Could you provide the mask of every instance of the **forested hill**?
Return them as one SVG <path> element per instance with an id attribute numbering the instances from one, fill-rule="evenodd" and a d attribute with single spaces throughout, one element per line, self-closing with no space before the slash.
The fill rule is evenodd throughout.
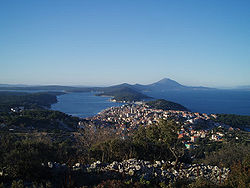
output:
<path id="1" fill-rule="evenodd" d="M 143 101 L 141 100 L 152 98 L 139 92 L 135 90 L 125 86 L 123 87 L 119 87 L 109 88 L 105 89 L 105 91 L 99 94 L 96 95 L 99 96 L 112 96 L 115 100 L 120 102 L 123 101 L 129 102 L 136 101 Z"/>
<path id="2" fill-rule="evenodd" d="M 57 102 L 57 97 L 55 96 L 63 94 L 62 92 L 49 92 L 35 93 L 15 92 L 2 92 L 4 91 L 0 92 L 0 111 L 6 111 L 8 112 L 12 108 L 24 107 L 25 109 L 38 108 L 42 108 L 46 107 L 46 108 L 50 107 L 50 105 Z"/>
<path id="3" fill-rule="evenodd" d="M 217 114 L 217 118 L 213 120 L 220 123 L 223 123 L 229 125 L 233 127 L 242 128 L 250 128 L 250 116 L 243 115 L 227 114 Z"/>
<path id="4" fill-rule="evenodd" d="M 189 110 L 185 107 L 177 103 L 176 103 L 162 99 L 157 99 L 159 100 L 151 101 L 150 101 L 145 104 L 152 108 L 156 109 L 169 110 L 176 110 L 187 111 Z"/>

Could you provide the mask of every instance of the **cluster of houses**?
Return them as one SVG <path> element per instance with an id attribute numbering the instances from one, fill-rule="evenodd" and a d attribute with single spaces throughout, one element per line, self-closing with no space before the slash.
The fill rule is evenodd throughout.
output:
<path id="1" fill-rule="evenodd" d="M 194 130 L 196 126 L 205 122 L 209 122 L 213 127 L 219 123 L 212 122 L 211 117 L 216 118 L 216 115 L 213 114 L 209 115 L 205 113 L 197 113 L 186 111 L 172 110 L 168 110 L 154 109 L 144 104 L 125 104 L 118 107 L 112 107 L 104 110 L 97 115 L 93 117 L 85 118 L 93 124 L 91 125 L 98 124 L 104 127 L 108 126 L 114 128 L 117 134 L 123 137 L 129 136 L 135 130 L 140 126 L 146 126 L 158 123 L 160 119 L 176 119 L 177 122 L 180 121 L 184 122 L 181 129 L 178 133 L 178 138 L 182 140 L 188 150 L 189 149 L 194 148 L 196 143 L 199 139 L 203 139 L 209 136 L 210 140 L 217 141 L 223 141 L 223 133 L 216 132 L 211 135 L 211 131 L 207 129 Z"/>
<path id="2" fill-rule="evenodd" d="M 24 109 L 24 107 L 22 106 L 18 107 L 13 107 L 9 110 L 12 112 L 22 112 Z"/>

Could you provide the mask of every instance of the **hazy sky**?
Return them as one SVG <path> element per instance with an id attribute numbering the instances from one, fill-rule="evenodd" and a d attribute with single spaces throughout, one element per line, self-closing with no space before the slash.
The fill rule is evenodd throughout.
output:
<path id="1" fill-rule="evenodd" d="M 147 84 L 168 77 L 186 85 L 223 86 L 250 85 L 250 0 L 244 0 L 165 0 L 37 0 L 0 0 L 0 83 L 48 84 L 81 85 L 106 85 L 126 82 Z"/>

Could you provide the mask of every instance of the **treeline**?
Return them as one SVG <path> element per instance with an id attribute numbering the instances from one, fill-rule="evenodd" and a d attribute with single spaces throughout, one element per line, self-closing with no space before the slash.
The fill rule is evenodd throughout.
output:
<path id="1" fill-rule="evenodd" d="M 81 179 L 82 186 L 88 186 L 89 175 L 93 178 L 92 181 L 96 183 L 90 186 L 104 187 L 101 185 L 106 185 L 106 187 L 111 187 L 115 185 L 126 187 L 132 186 L 143 187 L 156 187 L 160 185 L 155 185 L 151 182 L 147 183 L 138 181 L 127 184 L 126 180 L 121 178 L 117 180 L 106 180 L 105 177 L 100 178 L 105 182 L 95 179 L 96 176 L 100 177 L 102 174 L 87 174 L 89 173 L 76 174 L 69 172 L 61 173 L 55 172 L 43 165 L 49 162 L 57 162 L 61 164 L 65 163 L 69 167 L 78 162 L 85 164 L 89 164 L 95 161 L 99 160 L 103 162 L 122 161 L 130 158 L 134 158 L 152 161 L 157 160 L 167 160 L 174 161 L 175 168 L 179 168 L 180 162 L 193 163 L 193 153 L 203 153 L 196 162 L 217 165 L 221 167 L 231 167 L 232 174 L 227 183 L 219 187 L 243 187 L 249 184 L 249 160 L 250 152 L 247 143 L 241 144 L 232 143 L 215 145 L 204 151 L 203 148 L 189 152 L 185 148 L 181 140 L 177 138 L 177 132 L 181 125 L 173 121 L 163 121 L 157 125 L 139 128 L 134 134 L 125 139 L 118 138 L 111 129 L 99 129 L 95 127 L 88 126 L 84 129 L 79 131 L 73 139 L 70 135 L 64 137 L 64 139 L 57 139 L 55 135 L 35 137 L 27 134 L 0 134 L 0 169 L 8 176 L 0 177 L 0 179 L 5 185 L 9 185 L 16 180 L 22 180 L 22 182 L 32 182 L 34 185 L 43 183 L 43 187 L 50 187 L 44 184 L 48 184 L 52 187 L 75 187 L 74 180 L 78 186 Z M 216 187 L 202 180 L 193 181 L 192 187 Z M 175 187 L 189 187 L 190 182 L 178 182 Z M 71 178 L 71 184 L 64 185 L 65 180 Z M 205 139 L 203 145 L 209 144 Z M 168 169 L 168 166 L 163 167 Z"/>
<path id="2" fill-rule="evenodd" d="M 216 122 L 218 122 L 226 124 L 236 128 L 242 128 L 246 127 L 250 128 L 250 116 L 243 115 L 227 114 L 217 114 L 217 118 L 216 119 L 212 119 Z"/>
<path id="3" fill-rule="evenodd" d="M 117 138 L 115 139 L 111 139 L 101 142 L 92 144 L 90 148 L 90 160 L 99 160 L 103 162 L 111 162 L 115 160 L 121 161 L 127 159 L 134 158 L 152 161 L 155 160 L 173 160 L 177 162 L 184 159 L 184 145 L 177 138 L 177 131 L 180 126 L 173 121 L 163 121 L 158 125 L 151 126 L 145 127 L 140 127 L 133 135 L 126 139 Z"/>
<path id="4" fill-rule="evenodd" d="M 162 99 L 157 99 L 159 100 L 151 101 L 150 101 L 145 104 L 152 108 L 156 109 L 169 110 L 174 110 L 187 111 L 189 110 L 185 107 L 177 103 L 176 103 Z"/>
<path id="5" fill-rule="evenodd" d="M 77 138 L 77 141 L 69 136 L 62 140 L 56 139 L 56 137 L 51 135 L 47 136 L 42 135 L 35 137 L 34 135 L 24 134 L 0 134 L 0 172 L 8 176 L 0 176 L 0 179 L 5 185 L 15 180 L 22 180 L 23 182 L 44 183 L 50 182 L 55 187 L 61 187 L 67 174 L 55 174 L 45 165 L 49 162 L 56 162 L 62 164 L 64 163 L 70 167 L 77 162 L 81 162 L 83 164 L 89 164 L 95 161 L 99 160 L 103 162 L 120 161 L 131 158 L 143 159 L 152 161 L 155 160 L 170 160 L 181 161 L 184 155 L 183 150 L 183 146 L 177 140 L 176 133 L 173 132 L 168 128 L 176 125 L 173 121 L 161 123 L 159 126 L 152 126 L 148 128 L 141 128 L 132 136 L 125 140 L 117 137 L 108 130 L 95 130 L 95 133 L 90 127 L 80 131 L 81 136 Z M 78 178 L 72 174 L 72 175 L 71 179 Z"/>
<path id="6" fill-rule="evenodd" d="M 26 182 L 26 185 L 32 183 L 34 185 L 38 184 L 46 185 L 44 184 L 52 185 L 49 187 L 61 187 L 65 174 L 60 174 L 53 172 L 48 168 L 47 163 L 51 161 L 55 161 L 61 163 L 69 164 L 72 158 L 72 161 L 75 156 L 79 155 L 76 148 L 70 140 L 66 140 L 59 142 L 56 140 L 53 141 L 50 139 L 41 135 L 40 138 L 29 137 L 28 135 L 1 134 L 0 141 L 0 172 L 3 174 L 0 177 L 0 182 L 3 182 L 6 186 L 17 183 L 15 180 L 21 180 L 21 182 Z M 24 187 L 20 185 L 16 187 Z"/>
<path id="7" fill-rule="evenodd" d="M 36 130 L 56 130 L 54 131 L 63 130 L 75 130 L 77 125 L 79 121 L 79 118 L 75 117 L 73 117 L 62 112 L 49 110 L 37 109 L 33 109 L 35 110 L 24 110 L 20 112 L 12 113 L 4 112 L 0 113 L 0 124 L 3 124 L 6 128 L 10 128 L 14 126 L 16 127 L 25 128 L 33 128 Z"/>
<path id="8" fill-rule="evenodd" d="M 10 111 L 11 108 L 20 107 L 24 107 L 25 109 L 42 108 L 46 107 L 50 107 L 50 105 L 57 102 L 57 100 L 56 96 L 64 93 L 59 92 L 32 93 L 16 92 L 15 92 L 0 92 L 0 111 L 4 111 L 6 112 Z"/>

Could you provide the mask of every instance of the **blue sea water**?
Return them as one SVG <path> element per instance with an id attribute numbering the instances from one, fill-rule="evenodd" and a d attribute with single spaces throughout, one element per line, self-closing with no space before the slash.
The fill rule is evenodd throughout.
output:
<path id="1" fill-rule="evenodd" d="M 189 109 L 194 112 L 215 113 L 223 113 L 243 115 L 250 115 L 250 91 L 228 90 L 210 90 L 202 91 L 179 91 L 157 92 L 147 92 L 144 94 L 160 99 L 164 99 L 182 104 Z M 99 112 L 109 107 L 114 106 L 119 106 L 123 104 L 119 103 L 114 103 L 109 101 L 110 97 L 102 97 L 94 96 L 95 93 L 69 93 L 64 95 L 58 96 L 58 103 L 52 105 L 52 110 L 58 110 L 71 115 L 84 118 L 94 116 Z"/>
<path id="2" fill-rule="evenodd" d="M 107 108 L 114 106 L 119 106 L 123 104 L 121 103 L 117 103 L 111 102 L 109 101 L 110 97 L 103 97 L 95 96 L 95 93 L 85 92 L 87 93 L 68 93 L 57 97 L 58 102 L 57 103 L 52 105 L 51 108 L 52 110 L 56 110 L 75 116 L 83 118 L 90 117 L 95 115 L 101 111 Z"/>
<path id="3" fill-rule="evenodd" d="M 232 90 L 191 90 L 189 91 L 179 91 L 157 92 L 146 92 L 146 94 L 155 98 L 165 99 L 171 101 L 178 103 L 183 105 L 192 111 L 196 112 L 209 113 L 224 113 L 231 114 L 246 115 L 250 115 L 250 91 Z"/>

